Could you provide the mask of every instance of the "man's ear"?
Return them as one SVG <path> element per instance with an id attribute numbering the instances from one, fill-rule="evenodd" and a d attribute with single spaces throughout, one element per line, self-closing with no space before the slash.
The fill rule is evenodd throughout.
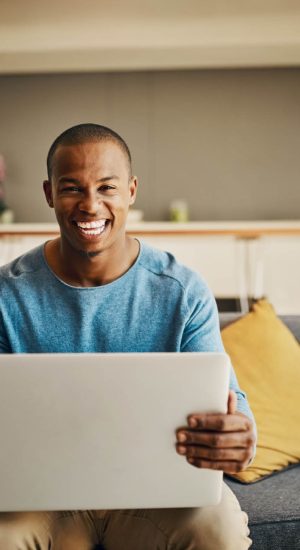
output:
<path id="1" fill-rule="evenodd" d="M 51 182 L 47 180 L 46 179 L 43 183 L 43 188 L 46 199 L 49 206 L 49 207 L 53 208 L 54 207 L 53 203 L 52 188 Z"/>
<path id="2" fill-rule="evenodd" d="M 129 184 L 129 195 L 130 193 L 129 200 L 129 205 L 135 204 L 134 203 L 136 199 L 138 183 L 138 180 L 136 176 L 132 176 L 130 179 Z"/>

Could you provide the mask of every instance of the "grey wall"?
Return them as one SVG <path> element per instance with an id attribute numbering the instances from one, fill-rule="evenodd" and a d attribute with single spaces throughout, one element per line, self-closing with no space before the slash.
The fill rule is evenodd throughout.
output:
<path id="1" fill-rule="evenodd" d="M 191 220 L 299 218 L 300 212 L 300 69 L 270 69 L 266 70 L 232 70 L 86 74 L 66 75 L 0 76 L 0 151 L 5 155 L 8 166 L 7 198 L 16 215 L 16 221 L 25 222 L 53 221 L 53 214 L 44 201 L 40 184 L 45 176 L 45 158 L 51 142 L 64 129 L 77 123 L 91 121 L 111 126 L 127 140 L 132 151 L 135 169 L 140 181 L 139 197 L 136 206 L 144 210 L 146 219 L 167 219 L 169 202 L 175 198 L 184 198 L 188 201 Z"/>

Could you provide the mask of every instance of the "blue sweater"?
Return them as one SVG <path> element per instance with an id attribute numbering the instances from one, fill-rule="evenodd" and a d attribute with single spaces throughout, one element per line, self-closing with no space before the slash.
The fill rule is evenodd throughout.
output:
<path id="1" fill-rule="evenodd" d="M 141 243 L 139 256 L 133 266 L 123 275 L 111 283 L 95 287 L 73 287 L 60 280 L 52 271 L 46 262 L 43 244 L 10 263 L 0 268 L 0 353 L 93 352 L 169 352 L 224 351 L 220 334 L 217 309 L 214 298 L 204 281 L 194 272 L 177 262 L 171 254 L 160 251 Z M 230 387 L 236 391 L 238 398 L 238 410 L 252 417 L 245 395 L 239 388 L 235 375 L 232 369 Z"/>

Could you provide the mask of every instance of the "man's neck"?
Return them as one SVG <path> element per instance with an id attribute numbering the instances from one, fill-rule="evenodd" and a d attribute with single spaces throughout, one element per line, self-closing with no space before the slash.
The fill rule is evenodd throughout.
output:
<path id="1" fill-rule="evenodd" d="M 45 255 L 48 265 L 57 276 L 66 283 L 72 286 L 81 287 L 91 287 L 104 285 L 114 281 L 123 275 L 134 263 L 139 253 L 139 241 L 125 235 L 124 242 L 111 247 L 94 256 L 82 253 L 65 246 L 60 238 L 47 242 L 45 248 Z"/>

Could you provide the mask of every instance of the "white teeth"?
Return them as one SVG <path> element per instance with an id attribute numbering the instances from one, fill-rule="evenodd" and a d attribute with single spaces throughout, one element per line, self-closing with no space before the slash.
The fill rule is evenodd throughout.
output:
<path id="1" fill-rule="evenodd" d="M 82 230 L 85 234 L 90 235 L 98 235 L 102 233 L 104 229 L 105 228 L 100 228 L 102 229 L 92 230 L 85 230 L 87 229 Z"/>
<path id="2" fill-rule="evenodd" d="M 76 222 L 78 227 L 79 227 L 80 231 L 86 235 L 100 235 L 105 229 L 105 220 L 96 220 L 98 221 L 86 222 Z"/>
<path id="3" fill-rule="evenodd" d="M 105 220 L 97 220 L 99 221 L 85 222 L 77 222 L 77 224 L 81 229 L 85 229 L 100 228 L 100 229 L 104 228 L 105 224 Z"/>

